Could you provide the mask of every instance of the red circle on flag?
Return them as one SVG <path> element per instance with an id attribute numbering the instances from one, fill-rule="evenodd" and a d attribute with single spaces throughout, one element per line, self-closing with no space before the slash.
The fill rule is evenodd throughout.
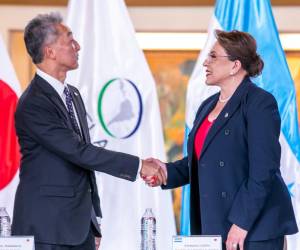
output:
<path id="1" fill-rule="evenodd" d="M 1 109 L 0 116 L 0 177 L 0 190 L 6 187 L 11 181 L 15 175 L 19 167 L 20 163 L 20 155 L 19 146 L 16 134 L 14 123 L 14 115 L 16 108 L 18 98 L 16 94 L 9 85 L 4 82 L 5 81 L 0 80 L 0 105 Z"/>

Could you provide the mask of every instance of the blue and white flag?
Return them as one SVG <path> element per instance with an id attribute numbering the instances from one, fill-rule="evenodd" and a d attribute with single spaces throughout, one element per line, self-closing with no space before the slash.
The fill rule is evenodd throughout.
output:
<path id="1" fill-rule="evenodd" d="M 300 141 L 297 117 L 297 112 L 294 83 L 292 79 L 280 41 L 276 25 L 273 17 L 270 0 L 217 0 L 213 17 L 212 17 L 208 31 L 208 38 L 204 48 L 201 52 L 194 70 L 188 85 L 187 98 L 186 129 L 187 133 L 192 127 L 196 112 L 202 101 L 219 89 L 216 87 L 209 87 L 205 85 L 205 70 L 202 64 L 215 41 L 214 34 L 214 29 L 219 29 L 227 31 L 238 30 L 250 33 L 257 41 L 258 52 L 261 56 L 265 64 L 262 75 L 253 79 L 256 84 L 273 94 L 277 100 L 282 121 L 280 140 L 282 150 L 281 161 L 281 171 L 284 179 L 289 189 L 291 195 L 298 226 L 300 225 Z M 181 234 L 189 234 L 189 188 L 187 185 L 183 191 L 182 211 Z M 288 249 L 294 250 L 300 248 L 300 235 L 296 234 L 288 237 Z"/>

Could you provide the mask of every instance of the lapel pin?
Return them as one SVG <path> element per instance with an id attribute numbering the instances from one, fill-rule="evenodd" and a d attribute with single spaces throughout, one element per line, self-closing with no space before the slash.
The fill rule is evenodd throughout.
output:
<path id="1" fill-rule="evenodd" d="M 224 116 L 226 119 L 229 115 L 228 112 L 226 112 Z"/>
<path id="2" fill-rule="evenodd" d="M 76 92 L 73 93 L 77 96 L 78 96 L 78 93 Z"/>

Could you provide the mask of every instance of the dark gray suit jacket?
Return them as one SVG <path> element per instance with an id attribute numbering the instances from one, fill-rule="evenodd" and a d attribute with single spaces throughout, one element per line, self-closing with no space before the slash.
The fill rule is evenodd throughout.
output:
<path id="1" fill-rule="evenodd" d="M 15 116 L 15 125 L 21 148 L 22 157 L 20 171 L 20 182 L 16 192 L 12 230 L 14 235 L 35 235 L 35 242 L 62 245 L 77 245 L 83 242 L 87 236 L 91 222 L 92 206 L 96 216 L 101 216 L 100 203 L 95 178 L 94 171 L 98 171 L 131 181 L 135 180 L 140 160 L 134 156 L 97 147 L 91 144 L 86 117 L 86 111 L 79 92 L 75 87 L 69 86 L 82 132 L 82 137 L 75 133 L 72 127 L 71 121 L 64 103 L 52 86 L 39 76 L 35 75 L 34 79 L 20 98 Z"/>

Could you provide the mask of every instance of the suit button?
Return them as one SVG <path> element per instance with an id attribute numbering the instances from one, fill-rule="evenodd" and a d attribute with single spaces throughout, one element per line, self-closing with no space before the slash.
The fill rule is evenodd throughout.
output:
<path id="1" fill-rule="evenodd" d="M 222 192 L 221 194 L 222 198 L 226 198 L 227 197 L 227 193 L 226 192 Z"/>
<path id="2" fill-rule="evenodd" d="M 92 191 L 90 187 L 88 190 L 88 192 L 90 192 L 91 194 Z"/>
<path id="3" fill-rule="evenodd" d="M 220 161 L 219 164 L 220 167 L 224 167 L 225 165 L 224 161 Z"/>
<path id="4" fill-rule="evenodd" d="M 230 134 L 230 130 L 229 129 L 225 129 L 224 133 L 225 135 L 229 135 Z"/>

